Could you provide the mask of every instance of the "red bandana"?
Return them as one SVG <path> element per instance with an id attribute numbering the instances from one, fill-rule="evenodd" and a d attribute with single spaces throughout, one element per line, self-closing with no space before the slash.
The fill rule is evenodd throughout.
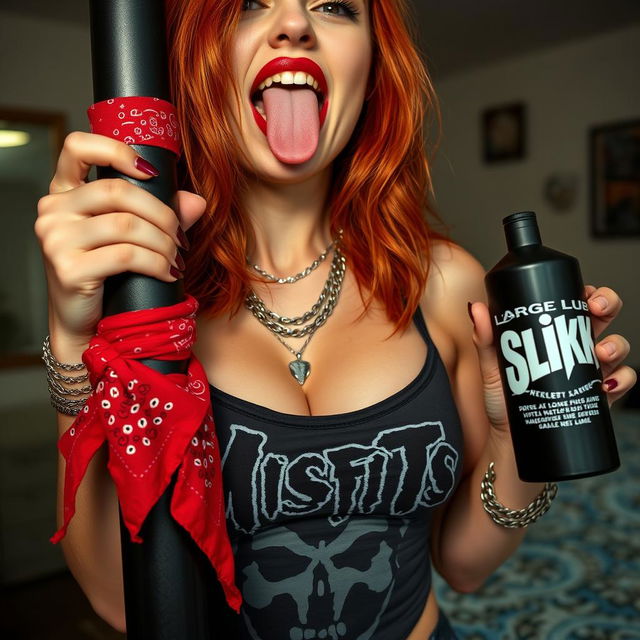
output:
<path id="1" fill-rule="evenodd" d="M 184 301 L 173 306 L 127 312 L 103 318 L 82 357 L 88 370 L 93 391 L 72 425 L 60 438 L 58 447 L 66 461 L 64 496 L 64 524 L 50 540 L 55 543 L 62 539 L 75 512 L 75 495 L 90 460 L 106 439 L 109 449 L 108 468 L 115 483 L 125 524 L 134 542 L 142 542 L 139 532 L 148 513 L 166 489 L 175 471 L 180 467 L 171 502 L 171 514 L 189 533 L 214 566 L 230 606 L 239 612 L 242 598 L 234 582 L 234 560 L 226 528 L 219 448 L 215 432 L 207 377 L 202 366 L 191 351 L 196 335 L 195 316 L 199 303 L 189 294 Z M 185 360 L 190 357 L 187 373 L 161 374 L 141 363 L 138 359 Z"/>
<path id="2" fill-rule="evenodd" d="M 99 134 L 122 141 L 128 144 L 158 146 L 168 149 L 179 156 L 180 151 L 180 139 L 175 107 L 170 103 L 158 98 L 148 97 L 133 96 L 113 98 L 96 103 L 90 106 L 87 112 L 90 122 L 92 133 Z"/>

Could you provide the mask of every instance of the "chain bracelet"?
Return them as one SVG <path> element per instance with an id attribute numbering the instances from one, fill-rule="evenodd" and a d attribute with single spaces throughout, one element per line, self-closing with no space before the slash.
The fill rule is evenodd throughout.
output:
<path id="1" fill-rule="evenodd" d="M 493 486 L 496 476 L 494 468 L 494 462 L 491 462 L 481 484 L 481 491 L 480 496 L 485 510 L 497 524 L 509 528 L 525 527 L 533 522 L 546 513 L 550 506 L 551 501 L 557 496 L 558 484 L 547 482 L 541 493 L 525 508 L 518 510 L 509 509 L 497 501 Z"/>
<path id="2" fill-rule="evenodd" d="M 76 400 L 69 400 L 59 396 L 54 393 L 51 393 L 50 401 L 51 405 L 57 410 L 68 415 L 77 415 L 82 410 L 86 403 L 87 398 Z"/>
<path id="3" fill-rule="evenodd" d="M 52 353 L 50 349 L 50 337 L 51 336 L 47 335 L 44 340 L 43 345 L 43 359 L 46 358 L 45 362 L 49 361 L 53 363 L 54 365 L 67 371 L 81 370 L 85 367 L 84 363 L 71 364 L 63 363 L 59 362 Z"/>
<path id="4" fill-rule="evenodd" d="M 43 342 L 43 353 L 42 357 L 47 371 L 47 381 L 51 404 L 57 411 L 69 415 L 77 415 L 85 405 L 88 398 L 71 399 L 66 396 L 75 396 L 92 392 L 93 388 L 91 384 L 78 388 L 68 388 L 61 385 L 58 380 L 70 383 L 77 383 L 85 381 L 90 377 L 84 363 L 77 363 L 71 364 L 59 362 L 52 353 L 50 347 L 50 336 L 47 335 Z M 79 371 L 84 369 L 86 373 L 76 376 L 66 376 L 56 371 L 56 366 L 66 371 Z"/>

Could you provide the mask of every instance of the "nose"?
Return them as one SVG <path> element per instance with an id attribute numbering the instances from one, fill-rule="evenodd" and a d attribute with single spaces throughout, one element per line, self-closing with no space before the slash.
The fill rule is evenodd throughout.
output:
<path id="1" fill-rule="evenodd" d="M 275 48 L 281 48 L 284 46 L 301 46 L 305 48 L 311 48 L 316 44 L 316 40 L 314 32 L 305 8 L 306 2 L 298 0 L 283 0 L 279 9 L 276 13 L 274 22 L 269 39 L 270 45 Z"/>

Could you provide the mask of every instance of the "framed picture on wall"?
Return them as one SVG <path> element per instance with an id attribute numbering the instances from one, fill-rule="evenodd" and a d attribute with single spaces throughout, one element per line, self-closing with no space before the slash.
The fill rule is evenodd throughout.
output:
<path id="1" fill-rule="evenodd" d="M 598 237 L 640 235 L 640 119 L 637 120 L 591 127 L 590 134 L 591 184 L 591 227 L 592 235 Z"/>
<path id="2" fill-rule="evenodd" d="M 526 107 L 524 103 L 519 102 L 484 109 L 481 118 L 483 155 L 485 163 L 496 163 L 521 159 L 525 157 L 526 135 Z"/>

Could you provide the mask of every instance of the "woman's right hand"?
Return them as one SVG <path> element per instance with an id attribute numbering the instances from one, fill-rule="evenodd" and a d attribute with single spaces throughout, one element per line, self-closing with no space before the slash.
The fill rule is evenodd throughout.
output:
<path id="1" fill-rule="evenodd" d="M 187 230 L 204 212 L 206 203 L 203 197 L 182 190 L 177 193 L 177 212 L 143 189 L 123 179 L 102 179 L 87 183 L 86 178 L 92 165 L 111 166 L 118 171 L 139 180 L 149 179 L 151 175 L 136 167 L 137 154 L 128 144 L 100 135 L 74 131 L 66 138 L 48 194 L 40 199 L 34 229 L 42 250 L 49 295 L 49 328 L 85 344 L 94 334 L 102 314 L 104 279 L 126 271 L 137 272 L 169 283 L 178 279 L 170 273 L 170 268 L 179 266 L 176 260 L 180 228 Z"/>

